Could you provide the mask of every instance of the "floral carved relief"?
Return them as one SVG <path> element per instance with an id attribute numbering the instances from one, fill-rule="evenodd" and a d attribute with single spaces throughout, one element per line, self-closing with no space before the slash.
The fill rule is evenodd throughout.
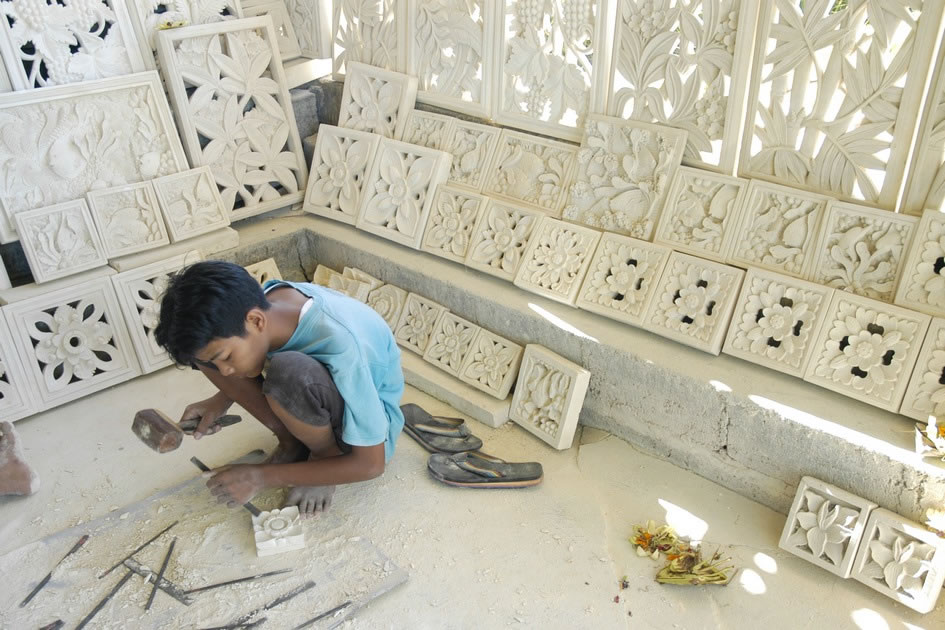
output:
<path id="1" fill-rule="evenodd" d="M 5 59 L 11 78 L 18 89 L 61 85 L 129 74 L 145 70 L 125 4 L 111 0 L 86 0 L 82 2 L 62 0 L 1 0 L 0 11 L 4 17 L 0 26 L 0 36 L 6 40 L 16 59 Z"/>
<path id="2" fill-rule="evenodd" d="M 573 304 L 600 237 L 599 232 L 546 217 L 541 222 L 531 240 L 514 282 L 518 286 L 556 300 Z"/>
<path id="3" fill-rule="evenodd" d="M 24 371 L 6 321 L 0 316 L 0 421 L 14 421 L 33 412 L 35 405 L 32 394 L 32 388 Z"/>
<path id="4" fill-rule="evenodd" d="M 449 184 L 480 192 L 485 182 L 485 171 L 490 165 L 498 143 L 500 129 L 464 121 L 456 119 L 452 131 L 444 148 L 453 156 L 449 178 Z"/>
<path id="5" fill-rule="evenodd" d="M 466 265 L 509 280 L 513 279 L 522 260 L 522 256 L 530 238 L 542 215 L 536 211 L 526 210 L 490 201 L 474 229 L 473 236 L 466 259 Z"/>
<path id="6" fill-rule="evenodd" d="M 445 312 L 438 322 L 424 355 L 424 359 L 451 374 L 458 375 L 465 361 L 468 352 L 480 330 L 480 327 L 449 312 Z"/>
<path id="7" fill-rule="evenodd" d="M 301 56 L 300 44 L 293 24 L 290 18 L 286 3 L 282 0 L 274 0 L 265 2 L 248 4 L 243 10 L 247 17 L 253 16 L 268 15 L 272 20 L 276 38 L 277 47 L 283 61 L 291 60 Z"/>
<path id="8" fill-rule="evenodd" d="M 40 283 L 74 274 L 86 270 L 105 265 L 107 261 L 104 248 L 96 230 L 85 200 L 81 200 L 17 214 L 16 218 L 22 246 L 35 280 Z"/>
<path id="9" fill-rule="evenodd" d="M 379 144 L 379 137 L 368 133 L 322 125 L 317 136 L 303 210 L 351 224 L 356 220 L 365 184 L 365 178 Z"/>
<path id="10" fill-rule="evenodd" d="M 910 249 L 895 300 L 897 304 L 934 315 L 945 315 L 945 215 L 933 210 L 927 210 L 923 215 L 917 228 L 915 240 Z"/>
<path id="11" fill-rule="evenodd" d="M 230 224 L 229 214 L 224 207 L 212 174 L 207 166 L 154 180 L 153 185 L 166 221 L 171 240 L 175 242 L 225 227 Z"/>
<path id="12" fill-rule="evenodd" d="M 369 66 L 359 63 L 350 63 L 345 78 L 338 123 L 340 127 L 375 133 L 387 138 L 401 139 L 408 116 L 414 106 L 418 80 L 414 77 Z"/>
<path id="13" fill-rule="evenodd" d="M 553 215 L 558 214 L 566 192 L 566 187 L 572 172 L 577 149 L 564 143 L 542 140 L 527 134 L 505 130 L 500 134 L 496 155 L 488 174 L 484 189 L 486 193 L 531 205 Z"/>
<path id="14" fill-rule="evenodd" d="M 408 294 L 405 290 L 390 284 L 386 284 L 371 291 L 367 300 L 367 304 L 379 314 L 387 323 L 393 329 L 395 329 L 407 298 Z"/>
<path id="15" fill-rule="evenodd" d="M 468 252 L 474 228 L 487 201 L 484 197 L 440 185 L 435 195 L 423 239 L 422 249 L 443 257 L 460 262 L 464 260 Z"/>
<path id="16" fill-rule="evenodd" d="M 381 0 L 366 2 L 359 0 L 341 0 L 333 3 L 333 72 L 338 73 L 347 73 L 349 64 L 358 62 L 384 69 L 394 69 L 399 66 L 398 47 L 397 3 L 392 0 Z"/>
<path id="17" fill-rule="evenodd" d="M 596 116 L 590 116 L 587 121 L 581 148 L 578 152 L 575 182 L 570 189 L 570 195 L 562 216 L 572 221 L 645 240 L 650 240 L 663 207 L 675 170 L 679 167 L 685 142 L 685 133 L 677 130 L 659 128 L 655 126 Z"/>
<path id="18" fill-rule="evenodd" d="M 945 420 L 945 319 L 934 318 L 925 339 L 901 407 L 899 413 L 924 422 L 929 422 L 930 417 L 940 421 Z"/>
<path id="19" fill-rule="evenodd" d="M 394 333 L 397 342 L 406 348 L 421 355 L 426 351 L 428 345 L 435 326 L 440 317 L 445 311 L 444 307 L 431 301 L 410 292 L 407 297 Z"/>
<path id="20" fill-rule="evenodd" d="M 306 0 L 285 0 L 291 22 L 294 26 L 302 54 L 307 57 L 314 58 L 328 58 L 332 56 L 331 49 L 331 6 L 327 3 L 310 2 Z"/>
<path id="21" fill-rule="evenodd" d="M 443 151 L 447 139 L 452 129 L 453 117 L 413 109 L 407 116 L 402 139 L 405 142 Z"/>
<path id="22" fill-rule="evenodd" d="M 133 253 L 169 243 L 169 238 L 153 187 L 149 181 L 144 183 L 99 191 L 91 191 L 87 197 L 92 214 L 104 243 L 106 253 L 110 258 Z"/>
<path id="23" fill-rule="evenodd" d="M 466 354 L 466 358 L 459 375 L 461 380 L 499 399 L 505 399 L 515 379 L 523 351 L 522 347 L 483 328 Z"/>

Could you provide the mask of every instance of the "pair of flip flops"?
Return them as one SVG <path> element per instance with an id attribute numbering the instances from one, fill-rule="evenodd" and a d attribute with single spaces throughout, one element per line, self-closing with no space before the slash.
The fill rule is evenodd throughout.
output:
<path id="1" fill-rule="evenodd" d="M 543 476 L 542 464 L 535 462 L 513 463 L 479 452 L 483 442 L 472 434 L 462 419 L 431 415 L 415 404 L 401 406 L 405 421 L 404 431 L 431 453 L 428 463 L 428 470 L 434 478 L 448 485 L 481 488 L 516 488 L 533 486 L 541 483 Z"/>

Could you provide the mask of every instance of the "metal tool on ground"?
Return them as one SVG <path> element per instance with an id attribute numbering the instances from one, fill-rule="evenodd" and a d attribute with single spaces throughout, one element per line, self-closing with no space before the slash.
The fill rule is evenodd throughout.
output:
<path id="1" fill-rule="evenodd" d="M 21 608 L 26 606 L 46 585 L 50 580 L 55 569 L 59 567 L 64 560 L 76 552 L 88 541 L 89 535 L 85 534 L 79 540 L 58 562 L 26 597 L 19 605 Z"/>
<path id="2" fill-rule="evenodd" d="M 203 472 L 212 472 L 212 469 L 210 468 L 195 456 L 189 460 Z M 250 502 L 247 502 L 242 505 L 254 516 L 259 516 L 261 513 L 257 507 Z"/>
<path id="3" fill-rule="evenodd" d="M 156 581 L 157 586 L 166 593 L 181 603 L 189 606 L 194 600 L 180 587 L 166 578 L 163 577 Z M 124 566 L 144 578 L 149 579 L 155 576 L 154 572 L 150 569 L 142 565 L 133 558 L 129 558 L 124 561 Z"/>
<path id="4" fill-rule="evenodd" d="M 127 582 L 133 574 L 132 570 L 128 570 L 118 583 L 113 588 L 95 607 L 77 626 L 75 630 L 80 630 L 86 626 L 98 612 L 100 612 L 112 598 Z"/>
<path id="5" fill-rule="evenodd" d="M 252 581 L 286 573 L 294 570 L 290 568 L 286 568 L 255 575 L 234 579 L 189 590 L 185 592 L 185 595 L 190 595 L 201 592 L 207 591 L 221 587 L 248 581 Z"/>
<path id="6" fill-rule="evenodd" d="M 300 624 L 291 630 L 301 630 L 323 619 L 336 614 L 347 607 L 351 606 L 352 602 L 349 600 L 327 611 L 322 613 L 311 619 Z"/>
<path id="7" fill-rule="evenodd" d="M 177 449 L 182 444 L 184 434 L 192 434 L 198 427 L 199 419 L 187 419 L 179 424 L 175 423 L 163 413 L 155 409 L 144 409 L 137 412 L 133 420 L 132 429 L 136 436 L 145 444 L 153 450 L 159 453 L 166 453 Z M 229 414 L 221 416 L 211 424 L 211 428 L 228 426 L 241 422 L 241 416 Z"/>
<path id="8" fill-rule="evenodd" d="M 105 572 L 98 576 L 99 580 L 103 578 L 120 566 L 128 559 L 133 557 L 137 553 L 146 547 L 163 534 L 176 525 L 180 521 L 175 521 L 164 529 L 157 533 L 157 534 L 120 560 Z"/>
<path id="9" fill-rule="evenodd" d="M 156 594 L 158 590 L 158 584 L 163 578 L 176 544 L 177 539 L 175 536 L 171 542 L 157 575 L 152 589 L 145 607 L 145 610 L 150 610 Z"/>
<path id="10" fill-rule="evenodd" d="M 60 630 L 66 623 L 60 619 L 56 620 L 38 629 L 41 630 Z"/>
<path id="11" fill-rule="evenodd" d="M 209 628 L 203 630 L 234 630 L 247 627 L 249 623 L 257 614 L 274 608 L 315 587 L 315 581 L 309 581 L 304 584 L 291 590 L 267 604 L 244 614 L 228 625 Z"/>

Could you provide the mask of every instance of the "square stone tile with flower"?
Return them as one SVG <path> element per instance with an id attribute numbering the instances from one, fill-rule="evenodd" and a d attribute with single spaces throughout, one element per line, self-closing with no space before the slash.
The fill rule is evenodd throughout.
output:
<path id="1" fill-rule="evenodd" d="M 424 360 L 453 375 L 458 377 L 466 359 L 469 350 L 478 336 L 481 330 L 479 326 L 447 311 L 440 318 L 434 330 L 429 344 L 423 356 Z"/>
<path id="2" fill-rule="evenodd" d="M 568 304 L 574 303 L 601 235 L 598 231 L 544 216 L 535 230 L 514 280 L 515 285 L 543 296 Z"/>
<path id="3" fill-rule="evenodd" d="M 437 187 L 420 249 L 457 262 L 463 262 L 468 253 L 474 229 L 488 201 L 485 197 L 446 185 L 441 184 Z"/>
<path id="4" fill-rule="evenodd" d="M 377 151 L 381 137 L 376 134 L 328 125 L 321 125 L 317 134 L 303 207 L 304 211 L 350 224 L 355 224 L 365 187 L 367 175 Z"/>
<path id="5" fill-rule="evenodd" d="M 415 105 L 418 81 L 415 77 L 353 61 L 349 61 L 346 65 L 344 86 L 338 122 L 338 126 L 378 134 L 384 137 L 398 140 L 402 139 L 408 115 Z"/>
<path id="6" fill-rule="evenodd" d="M 523 350 L 521 346 L 488 330 L 481 329 L 466 353 L 466 359 L 460 370 L 459 379 L 501 400 L 506 398 L 516 378 Z"/>
<path id="7" fill-rule="evenodd" d="M 465 261 L 466 265 L 509 281 L 513 280 L 521 263 L 524 252 L 533 233 L 541 218 L 545 216 L 540 211 L 519 207 L 490 199 L 473 231 L 472 238 Z"/>
<path id="8" fill-rule="evenodd" d="M 439 319 L 446 311 L 445 307 L 414 293 L 409 293 L 405 301 L 399 318 L 394 330 L 395 340 L 402 346 L 422 356 L 430 343 L 431 336 Z"/>
<path id="9" fill-rule="evenodd" d="M 932 315 L 945 317 L 945 214 L 935 210 L 925 210 L 916 230 L 916 235 L 903 268 L 901 280 L 894 300 L 895 304 L 923 312 Z"/>

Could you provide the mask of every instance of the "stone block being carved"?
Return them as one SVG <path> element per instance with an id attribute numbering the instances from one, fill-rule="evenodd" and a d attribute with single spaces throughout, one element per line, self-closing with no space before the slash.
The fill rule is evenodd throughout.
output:
<path id="1" fill-rule="evenodd" d="M 230 225 L 230 216 L 224 206 L 210 168 L 205 166 L 155 179 L 153 184 L 172 242 L 177 242 L 212 232 Z"/>
<path id="2" fill-rule="evenodd" d="M 560 216 L 561 208 L 565 201 L 578 149 L 566 143 L 543 139 L 524 133 L 505 129 L 500 133 L 495 154 L 487 173 L 483 190 L 487 194 L 517 204 L 526 204 L 553 216 Z"/>
<path id="3" fill-rule="evenodd" d="M 587 273 L 575 304 L 579 308 L 636 326 L 643 326 L 643 319 L 647 308 L 656 292 L 659 280 L 671 253 L 669 248 L 628 237 L 610 233 L 604 233 L 590 262 Z"/>
<path id="4" fill-rule="evenodd" d="M 366 181 L 371 182 L 363 195 L 356 225 L 360 229 L 383 237 L 403 245 L 419 249 L 437 185 L 445 182 L 449 171 L 450 157 L 447 153 L 384 138 L 380 145 Z"/>
<path id="5" fill-rule="evenodd" d="M 261 512 L 258 516 L 252 516 L 255 543 L 258 557 L 268 556 L 303 549 L 305 545 L 300 513 L 298 506 L 288 506 L 284 508 Z"/>
<path id="6" fill-rule="evenodd" d="M 107 264 L 105 249 L 99 236 L 85 200 L 80 200 L 58 204 L 50 207 L 18 213 L 15 217 L 20 240 L 35 281 L 41 283 L 71 275 Z"/>
<path id="7" fill-rule="evenodd" d="M 0 139 L 0 154 L 12 156 L 0 166 L 0 178 L 5 184 L 0 190 L 0 241 L 5 243 L 16 239 L 13 216 L 19 212 L 83 198 L 93 188 L 139 182 L 187 169 L 187 162 L 157 74 L 147 72 L 138 74 L 82 83 L 0 95 L 0 115 L 4 120 L 5 133 Z"/>
<path id="8" fill-rule="evenodd" d="M 480 327 L 452 313 L 445 311 L 437 323 L 423 357 L 428 362 L 450 374 L 458 377 L 471 347 L 479 333 Z"/>
<path id="9" fill-rule="evenodd" d="M 58 2 L 35 4 L 29 0 L 4 0 L 2 8 L 4 19 L 0 21 L 0 52 L 14 88 L 18 90 L 61 85 L 130 74 L 146 69 L 125 2 L 112 0 L 89 0 L 84 4 Z"/>
<path id="10" fill-rule="evenodd" d="M 308 173 L 277 44 L 277 36 L 270 17 L 259 16 L 158 32 L 158 51 L 161 68 L 177 117 L 184 145 L 193 166 L 209 166 L 226 209 L 235 221 L 302 202 Z"/>
<path id="11" fill-rule="evenodd" d="M 379 314 L 385 320 L 392 330 L 396 329 L 402 311 L 408 295 L 407 291 L 391 284 L 386 284 L 371 291 L 368 296 L 367 304 Z"/>
<path id="12" fill-rule="evenodd" d="M 744 282 L 723 349 L 724 353 L 801 378 L 815 349 L 815 341 L 826 317 L 834 290 L 823 286 L 759 269 L 750 268 Z"/>
<path id="13" fill-rule="evenodd" d="M 450 185 L 460 188 L 465 188 L 475 192 L 480 192 L 485 184 L 486 169 L 492 164 L 501 129 L 481 124 L 456 119 L 444 149 L 452 155 L 452 163 L 449 178 Z"/>
<path id="14" fill-rule="evenodd" d="M 357 62 L 349 61 L 346 65 L 346 72 L 338 122 L 338 126 L 347 128 L 376 133 L 386 138 L 400 140 L 403 135 L 408 115 L 415 105 L 418 78 Z"/>
<path id="15" fill-rule="evenodd" d="M 414 109 L 407 114 L 404 131 L 402 135 L 403 142 L 414 144 L 437 150 L 445 150 L 446 142 L 452 131 L 453 122 L 455 118 L 445 115 Z"/>
<path id="16" fill-rule="evenodd" d="M 945 325 L 945 319 L 933 318 L 924 340 L 901 405 L 899 413 L 923 422 L 929 422 L 930 418 L 936 419 L 938 424 L 945 424 L 945 386 Z"/>
<path id="17" fill-rule="evenodd" d="M 16 349 L 6 321 L 0 312 L 0 421 L 8 421 L 12 422 L 32 414 L 38 410 L 38 405 L 35 399 L 34 386 L 32 381 L 28 378 Z"/>
<path id="18" fill-rule="evenodd" d="M 781 535 L 779 547 L 842 578 L 848 578 L 870 514 L 877 505 L 842 489 L 810 477 L 803 477 L 801 481 Z"/>
<path id="19" fill-rule="evenodd" d="M 676 171 L 679 167 L 686 142 L 686 132 L 668 127 L 595 115 L 587 117 L 581 148 L 578 152 L 574 179 L 563 214 L 564 218 L 593 227 L 651 241 Z"/>
<path id="20" fill-rule="evenodd" d="M 809 279 L 831 287 L 886 302 L 892 302 L 898 280 L 918 222 L 918 218 L 847 203 L 833 201 L 828 205 Z"/>
<path id="21" fill-rule="evenodd" d="M 170 244 L 167 230 L 152 183 L 147 181 L 136 184 L 129 184 L 113 188 L 90 191 L 86 196 L 93 219 L 103 242 L 107 258 L 114 258 Z"/>
<path id="22" fill-rule="evenodd" d="M 428 347 L 432 334 L 440 317 L 446 312 L 446 308 L 432 301 L 413 293 L 408 293 L 396 325 L 394 329 L 394 335 L 398 344 L 422 356 Z"/>
<path id="23" fill-rule="evenodd" d="M 817 237 L 829 198 L 827 197 L 753 179 L 748 186 L 746 197 L 734 226 L 735 236 L 728 261 L 743 266 L 755 266 L 800 278 L 808 278 L 814 262 Z"/>
<path id="24" fill-rule="evenodd" d="M 244 267 L 248 273 L 262 285 L 271 280 L 282 280 L 282 275 L 274 258 L 269 258 L 262 261 Z"/>
<path id="25" fill-rule="evenodd" d="M 549 217 L 543 217 L 536 229 L 523 256 L 523 260 L 514 279 L 514 284 L 521 288 L 563 303 L 573 305 L 585 276 L 601 235 L 599 231 L 572 224 Z"/>
<path id="26" fill-rule="evenodd" d="M 898 411 L 930 321 L 930 316 L 837 290 L 834 295 L 823 326 L 815 343 L 814 354 L 805 373 L 805 380 L 883 409 Z"/>
<path id="27" fill-rule="evenodd" d="M 674 252 L 667 263 L 657 289 L 645 316 L 644 327 L 654 333 L 715 355 L 719 355 L 745 272 L 739 269 L 688 255 Z"/>
<path id="28" fill-rule="evenodd" d="M 510 410 L 510 419 L 555 448 L 561 450 L 571 447 L 589 382 L 591 372 L 540 345 L 528 344 L 525 349 Z"/>
<path id="29" fill-rule="evenodd" d="M 126 325 L 117 302 L 114 289 L 107 276 L 10 304 L 3 308 L 17 350 L 26 370 L 32 379 L 41 405 L 46 408 L 65 403 L 137 376 L 139 372 Z"/>
<path id="30" fill-rule="evenodd" d="M 945 214 L 935 210 L 925 210 L 916 229 L 916 235 L 905 262 L 895 299 L 895 304 L 936 316 L 945 317 Z"/>
<path id="31" fill-rule="evenodd" d="M 744 200 L 748 184 L 748 180 L 680 166 L 670 189 L 654 240 L 667 245 L 677 250 L 720 262 L 725 261 L 739 233 L 734 230 L 738 211 Z"/>
<path id="32" fill-rule="evenodd" d="M 371 166 L 381 138 L 376 134 L 322 124 L 319 126 L 303 209 L 308 212 L 350 224 L 355 224 L 364 188 L 367 171 Z"/>
<path id="33" fill-rule="evenodd" d="M 921 525 L 882 508 L 872 510 L 853 566 L 852 577 L 879 592 L 920 613 L 928 613 L 934 609 L 945 579 L 945 541 Z"/>
<path id="34" fill-rule="evenodd" d="M 424 232 L 421 249 L 447 259 L 462 263 L 467 256 L 475 227 L 488 200 L 483 196 L 441 184 L 437 188 Z"/>
<path id="35" fill-rule="evenodd" d="M 509 281 L 513 280 L 521 263 L 523 254 L 532 235 L 541 218 L 545 215 L 539 211 L 520 207 L 490 199 L 473 230 L 471 240 L 465 261 L 467 266 L 490 274 Z"/>
<path id="36" fill-rule="evenodd" d="M 283 62 L 297 58 L 302 54 L 300 43 L 286 5 L 282 0 L 258 3 L 254 2 L 243 7 L 243 12 L 246 17 L 251 17 L 267 15 L 272 19 L 279 53 Z"/>
<path id="37" fill-rule="evenodd" d="M 522 356 L 523 348 L 517 344 L 485 329 L 480 329 L 479 333 L 472 342 L 459 373 L 459 379 L 501 400 L 505 399 L 515 381 Z"/>
<path id="38" fill-rule="evenodd" d="M 135 1 L 127 3 L 131 14 L 139 45 L 147 67 L 152 69 L 156 68 L 155 57 L 157 53 L 157 33 L 168 25 L 183 22 L 187 25 L 209 24 L 223 20 L 243 17 L 240 0 L 176 0 L 170 5 L 152 0 L 147 2 Z"/>
<path id="39" fill-rule="evenodd" d="M 132 344 L 143 372 L 150 373 L 173 364 L 172 360 L 165 350 L 157 344 L 154 338 L 154 331 L 159 321 L 161 302 L 167 287 L 170 275 L 188 265 L 200 261 L 200 254 L 192 253 L 174 257 L 117 274 L 111 277 L 120 307 L 129 331 Z"/>

